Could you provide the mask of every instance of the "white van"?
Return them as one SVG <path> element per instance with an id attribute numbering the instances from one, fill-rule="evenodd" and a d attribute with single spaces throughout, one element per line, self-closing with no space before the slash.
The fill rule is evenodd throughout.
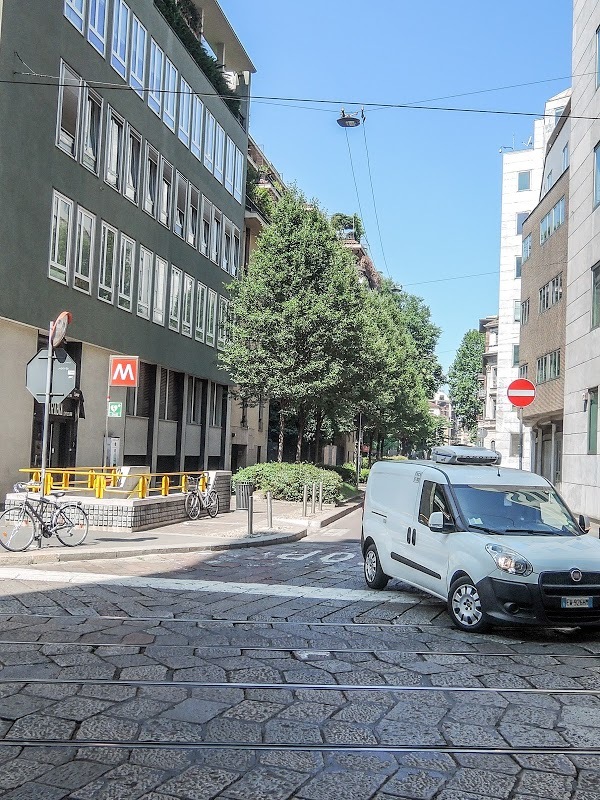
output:
<path id="1" fill-rule="evenodd" d="M 362 546 L 366 584 L 373 589 L 384 589 L 390 578 L 397 578 L 446 601 L 454 625 L 468 631 L 482 631 L 494 623 L 520 623 L 562 627 L 600 625 L 600 541 L 587 535 L 589 521 L 582 515 L 577 522 L 552 485 L 545 478 L 529 472 L 501 467 L 498 453 L 481 448 L 460 446 L 434 448 L 431 461 L 375 462 L 367 483 L 363 517 Z"/>

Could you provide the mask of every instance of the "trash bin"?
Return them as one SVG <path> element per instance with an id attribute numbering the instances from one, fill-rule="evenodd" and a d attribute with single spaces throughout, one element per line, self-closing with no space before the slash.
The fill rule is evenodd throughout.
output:
<path id="1" fill-rule="evenodd" d="M 253 482 L 241 481 L 236 484 L 235 492 L 236 494 L 236 510 L 247 510 L 249 507 L 249 497 L 254 491 L 255 487 Z"/>

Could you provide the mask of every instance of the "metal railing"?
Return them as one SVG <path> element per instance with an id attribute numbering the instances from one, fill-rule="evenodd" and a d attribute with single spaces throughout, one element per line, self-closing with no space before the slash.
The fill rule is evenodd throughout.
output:
<path id="1" fill-rule="evenodd" d="M 133 474 L 122 473 L 118 467 L 93 467 L 95 468 L 50 469 L 46 471 L 44 492 L 45 496 L 55 488 L 71 493 L 82 492 L 93 492 L 96 499 L 103 499 L 107 490 L 111 494 L 121 494 L 142 499 L 152 496 L 167 496 L 172 493 L 187 493 L 189 480 L 199 481 L 203 491 L 208 483 L 208 473 L 204 471 Z M 28 474 L 32 492 L 40 492 L 41 471 L 36 468 L 22 468 L 19 472 Z M 122 479 L 131 481 L 128 488 L 120 488 L 119 484 Z"/>

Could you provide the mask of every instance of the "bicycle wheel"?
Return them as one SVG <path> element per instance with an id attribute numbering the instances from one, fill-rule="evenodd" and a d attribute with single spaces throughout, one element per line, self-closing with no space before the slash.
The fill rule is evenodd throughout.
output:
<path id="1" fill-rule="evenodd" d="M 214 490 L 209 490 L 206 500 L 206 509 L 210 517 L 212 518 L 216 517 L 219 511 L 219 498 L 217 492 Z"/>
<path id="2" fill-rule="evenodd" d="M 56 535 L 59 541 L 66 546 L 76 546 L 82 544 L 87 535 L 89 526 L 87 515 L 81 506 L 72 503 L 59 506 L 55 511 L 52 518 L 51 529 Z"/>
<path id="3" fill-rule="evenodd" d="M 194 520 L 198 519 L 200 513 L 201 507 L 200 498 L 196 492 L 191 492 L 186 495 L 185 504 L 185 509 L 187 514 L 190 519 Z"/>
<path id="4" fill-rule="evenodd" d="M 37 525 L 34 517 L 24 504 L 16 507 L 11 507 L 7 509 L 0 514 L 0 544 L 7 550 L 13 552 L 17 552 L 25 550 L 30 546 L 36 533 Z"/>

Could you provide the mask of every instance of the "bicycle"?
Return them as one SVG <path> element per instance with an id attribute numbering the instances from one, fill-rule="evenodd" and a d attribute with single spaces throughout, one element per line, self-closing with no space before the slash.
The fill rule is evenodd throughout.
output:
<path id="1" fill-rule="evenodd" d="M 62 544 L 70 547 L 82 544 L 88 534 L 89 524 L 87 514 L 78 502 L 57 503 L 58 499 L 66 492 L 53 492 L 47 497 L 40 497 L 30 500 L 28 491 L 35 486 L 31 484 L 17 483 L 14 487 L 15 492 L 26 492 L 25 500 L 4 510 L 0 515 L 0 545 L 10 552 L 20 552 L 26 550 L 35 539 L 41 545 L 42 537 L 49 538 L 54 534 Z"/>
<path id="2" fill-rule="evenodd" d="M 206 509 L 208 515 L 212 518 L 216 517 L 219 511 L 219 498 L 217 492 L 213 489 L 208 489 L 207 483 L 205 489 L 200 488 L 201 478 L 188 477 L 188 491 L 185 501 L 185 509 L 187 514 L 190 519 L 194 520 L 198 519 L 202 508 Z"/>

